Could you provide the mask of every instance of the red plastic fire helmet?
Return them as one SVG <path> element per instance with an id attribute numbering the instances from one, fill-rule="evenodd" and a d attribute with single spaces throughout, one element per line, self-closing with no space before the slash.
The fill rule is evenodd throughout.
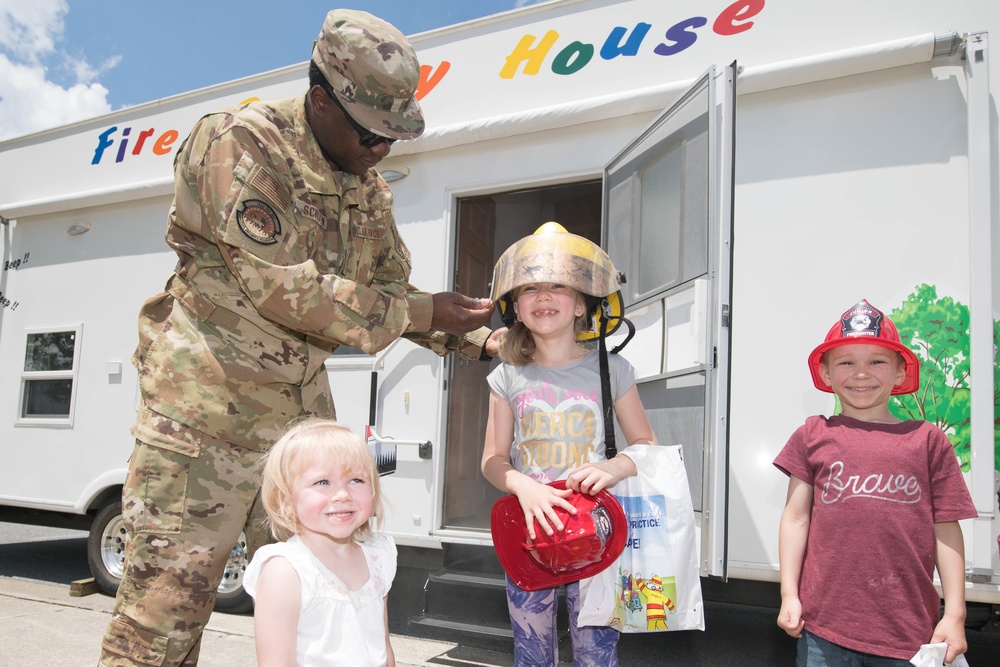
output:
<path id="1" fill-rule="evenodd" d="M 567 499 L 577 511 L 574 516 L 558 506 L 554 509 L 565 528 L 548 537 L 536 522 L 535 527 L 536 540 L 529 541 L 524 515 L 516 496 L 508 495 L 494 503 L 491 515 L 491 530 L 495 549 L 502 566 L 513 583 L 523 590 L 532 591 L 551 588 L 593 576 L 612 564 L 624 550 L 628 535 L 628 521 L 620 504 L 610 492 L 603 490 L 594 495 L 574 493 Z M 566 489 L 564 480 L 548 484 L 557 489 Z"/>
<path id="2" fill-rule="evenodd" d="M 871 344 L 883 346 L 899 353 L 905 362 L 905 377 L 902 383 L 893 388 L 892 395 L 915 393 L 919 388 L 919 360 L 911 349 L 901 344 L 898 332 L 894 324 L 880 311 L 863 299 L 843 313 L 840 319 L 829 331 L 824 342 L 813 350 L 808 359 L 809 368 L 816 388 L 832 393 L 832 388 L 822 380 L 819 370 L 825 352 L 835 347 L 850 344 Z"/>

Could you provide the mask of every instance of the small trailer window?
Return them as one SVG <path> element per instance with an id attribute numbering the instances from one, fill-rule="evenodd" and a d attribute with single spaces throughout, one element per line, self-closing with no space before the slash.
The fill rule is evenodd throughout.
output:
<path id="1" fill-rule="evenodd" d="M 607 171 L 608 209 L 607 248 L 616 267 L 625 272 L 629 280 L 626 286 L 626 302 L 633 306 L 648 302 L 671 289 L 708 272 L 708 228 L 710 193 L 709 133 L 710 79 L 705 77 L 651 126 L 610 164 Z"/>
<path id="2" fill-rule="evenodd" d="M 22 375 L 19 420 L 20 424 L 72 425 L 74 390 L 78 368 L 79 349 L 82 325 L 70 329 L 62 328 L 57 330 L 29 331 L 26 336 L 25 357 Z"/>

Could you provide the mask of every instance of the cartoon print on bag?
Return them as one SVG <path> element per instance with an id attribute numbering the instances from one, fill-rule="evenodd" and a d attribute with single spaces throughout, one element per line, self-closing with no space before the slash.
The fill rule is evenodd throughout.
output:
<path id="1" fill-rule="evenodd" d="M 666 617 L 667 612 L 676 612 L 676 607 L 670 596 L 664 592 L 664 581 L 659 575 L 655 574 L 648 580 L 643 579 L 641 574 L 636 573 L 635 580 L 640 594 L 646 601 L 647 630 L 667 630 Z"/>

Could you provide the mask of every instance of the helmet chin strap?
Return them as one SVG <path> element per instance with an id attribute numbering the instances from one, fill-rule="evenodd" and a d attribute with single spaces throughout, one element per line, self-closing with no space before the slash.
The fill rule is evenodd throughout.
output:
<path id="1" fill-rule="evenodd" d="M 606 459 L 613 459 L 617 454 L 616 439 L 613 416 L 613 404 L 611 395 L 609 361 L 606 340 L 608 323 L 612 315 L 610 302 L 605 297 L 601 302 L 602 317 L 600 318 L 599 333 L 599 352 L 600 374 L 604 420 Z M 609 354 L 616 354 L 627 345 L 635 334 L 635 326 L 627 319 L 621 316 L 621 321 L 626 324 L 629 332 L 624 341 L 613 349 Z"/>

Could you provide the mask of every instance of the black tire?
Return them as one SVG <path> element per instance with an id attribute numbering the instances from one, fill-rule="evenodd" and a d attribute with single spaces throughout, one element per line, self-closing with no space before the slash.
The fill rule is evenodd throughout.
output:
<path id="1" fill-rule="evenodd" d="M 246 533 L 244 528 L 231 552 L 221 581 L 217 591 L 215 610 L 238 615 L 253 612 L 253 600 L 243 588 L 243 582 L 246 566 L 249 564 Z"/>
<path id="2" fill-rule="evenodd" d="M 103 593 L 114 596 L 117 592 L 123 571 L 126 536 L 120 501 L 113 500 L 99 510 L 91 526 L 87 549 L 89 567 L 99 589 Z M 241 532 L 239 540 L 233 548 L 217 593 L 215 609 L 223 612 L 235 614 L 250 613 L 253 609 L 253 601 L 243 588 L 243 578 L 248 561 L 247 554 L 247 542 L 245 532 Z"/>
<path id="3" fill-rule="evenodd" d="M 126 532 L 121 513 L 121 502 L 116 499 L 104 505 L 98 512 L 91 526 L 87 547 L 88 562 L 91 572 L 100 591 L 108 595 L 116 595 L 123 570 L 124 554 L 126 539 Z"/>

